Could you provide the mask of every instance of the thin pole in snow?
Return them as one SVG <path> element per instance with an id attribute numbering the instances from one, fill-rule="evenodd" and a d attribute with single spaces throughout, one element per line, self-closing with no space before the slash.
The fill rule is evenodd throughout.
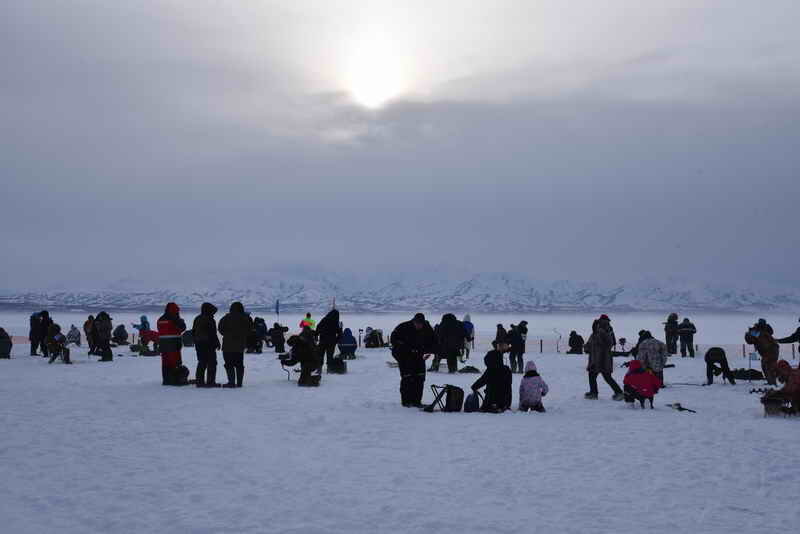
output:
<path id="1" fill-rule="evenodd" d="M 543 353 L 543 339 L 540 339 L 540 354 Z"/>

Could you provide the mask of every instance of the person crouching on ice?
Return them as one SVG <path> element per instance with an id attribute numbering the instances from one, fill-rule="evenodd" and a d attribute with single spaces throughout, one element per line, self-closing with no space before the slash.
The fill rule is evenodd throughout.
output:
<path id="1" fill-rule="evenodd" d="M 303 387 L 316 387 L 320 385 L 321 375 L 321 356 L 312 341 L 298 335 L 293 335 L 288 339 L 287 343 L 290 347 L 291 351 L 288 357 L 281 357 L 282 365 L 291 366 L 301 363 L 301 373 L 298 382 L 298 386 Z"/>
<path id="2" fill-rule="evenodd" d="M 638 400 L 643 410 L 645 400 L 649 400 L 651 409 L 653 409 L 653 398 L 662 385 L 661 381 L 652 373 L 644 369 L 640 361 L 636 360 L 632 360 L 629 365 L 629 371 L 626 375 L 623 382 L 624 388 L 624 399 L 626 403 L 632 403 Z"/>
<path id="3" fill-rule="evenodd" d="M 180 309 L 176 303 L 170 301 L 165 308 L 165 313 L 157 320 L 157 326 L 159 337 L 159 349 L 161 353 L 162 363 L 162 385 L 177 385 L 177 368 L 182 365 L 181 350 L 181 335 L 186 329 L 186 325 L 184 321 L 180 316 Z"/>
<path id="4" fill-rule="evenodd" d="M 483 405 L 480 411 L 494 413 L 499 413 L 511 409 L 512 397 L 512 373 L 510 368 L 503 364 L 503 353 L 511 349 L 509 344 L 504 341 L 495 343 L 495 349 L 487 353 L 484 359 L 486 369 L 480 378 L 472 385 L 471 390 L 476 391 L 485 386 L 486 390 Z"/>
<path id="5" fill-rule="evenodd" d="M 519 410 L 525 412 L 532 410 L 538 412 L 543 413 L 546 411 L 542 403 L 542 399 L 549 391 L 548 386 L 539 374 L 536 366 L 533 361 L 528 361 L 525 365 L 524 371 L 525 373 L 520 383 L 519 390 Z"/>

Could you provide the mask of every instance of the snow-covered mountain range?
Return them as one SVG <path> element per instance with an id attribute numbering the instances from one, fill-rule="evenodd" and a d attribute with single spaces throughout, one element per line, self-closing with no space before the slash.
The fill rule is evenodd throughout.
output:
<path id="1" fill-rule="evenodd" d="M 98 290 L 3 292 L 0 296 L 0 306 L 12 306 L 126 309 L 161 308 L 165 302 L 174 301 L 185 307 L 197 308 L 204 301 L 225 305 L 238 299 L 253 309 L 271 309 L 279 298 L 283 311 L 305 311 L 329 306 L 335 297 L 339 309 L 354 312 L 377 312 L 422 310 L 441 311 L 504 312 L 591 311 L 670 311 L 674 310 L 743 311 L 771 310 L 788 312 L 800 310 L 800 291 L 794 287 L 761 287 L 757 289 L 672 280 L 661 282 L 644 281 L 623 285 L 605 285 L 589 282 L 537 281 L 523 275 L 485 273 L 456 277 L 440 274 L 357 277 L 353 275 L 294 273 L 268 273 L 241 277 L 236 280 L 204 284 L 205 290 L 176 285 L 171 289 L 156 289 L 131 279 L 122 280 Z"/>

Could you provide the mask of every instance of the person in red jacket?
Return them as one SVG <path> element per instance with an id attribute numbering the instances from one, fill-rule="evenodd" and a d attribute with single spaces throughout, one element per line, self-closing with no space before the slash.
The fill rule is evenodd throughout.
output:
<path id="1" fill-rule="evenodd" d="M 661 381 L 653 373 L 646 371 L 638 360 L 632 360 L 629 365 L 629 370 L 624 379 L 624 388 L 625 402 L 632 403 L 638 400 L 643 410 L 645 400 L 649 400 L 651 408 L 653 410 L 653 399 L 655 395 L 662 386 Z"/>
<path id="2" fill-rule="evenodd" d="M 186 329 L 186 325 L 184 321 L 180 316 L 180 309 L 176 303 L 171 302 L 166 305 L 165 312 L 157 321 L 157 328 L 159 336 L 159 349 L 161 353 L 162 363 L 162 385 L 177 385 L 177 369 L 182 365 L 181 352 L 181 335 Z"/>

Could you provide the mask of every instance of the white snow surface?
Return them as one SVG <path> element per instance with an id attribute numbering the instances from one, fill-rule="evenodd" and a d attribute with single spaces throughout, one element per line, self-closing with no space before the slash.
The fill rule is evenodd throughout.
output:
<path id="1" fill-rule="evenodd" d="M 116 349 L 113 363 L 101 363 L 74 349 L 72 367 L 27 356 L 27 345 L 15 345 L 12 360 L 2 360 L 0 474 L 4 489 L 0 504 L 4 533 L 182 532 L 191 533 L 531 532 L 766 533 L 795 531 L 800 521 L 797 495 L 800 466 L 796 460 L 800 419 L 764 418 L 758 396 L 747 394 L 753 384 L 698 386 L 705 378 L 703 359 L 672 358 L 677 367 L 666 371 L 669 387 L 656 396 L 656 410 L 642 410 L 611 401 L 609 388 L 600 380 L 601 400 L 586 401 L 585 356 L 529 353 L 550 387 L 545 414 L 429 414 L 399 406 L 398 371 L 387 366 L 387 349 L 361 350 L 346 375 L 324 375 L 320 389 L 300 388 L 288 381 L 272 353 L 246 356 L 245 386 L 238 390 L 161 387 L 159 358 L 131 357 L 127 350 Z M 428 373 L 427 385 L 453 383 L 467 390 L 478 375 Z M 478 334 L 482 342 L 470 361 L 480 368 L 494 322 L 481 319 Z M 679 413 L 664 406 L 675 401 L 699 413 Z M 194 350 L 186 347 L 183 361 L 194 370 Z M 732 367 L 748 365 L 742 357 L 731 357 Z M 514 376 L 515 403 L 520 375 Z M 614 373 L 621 384 L 624 369 Z"/>

